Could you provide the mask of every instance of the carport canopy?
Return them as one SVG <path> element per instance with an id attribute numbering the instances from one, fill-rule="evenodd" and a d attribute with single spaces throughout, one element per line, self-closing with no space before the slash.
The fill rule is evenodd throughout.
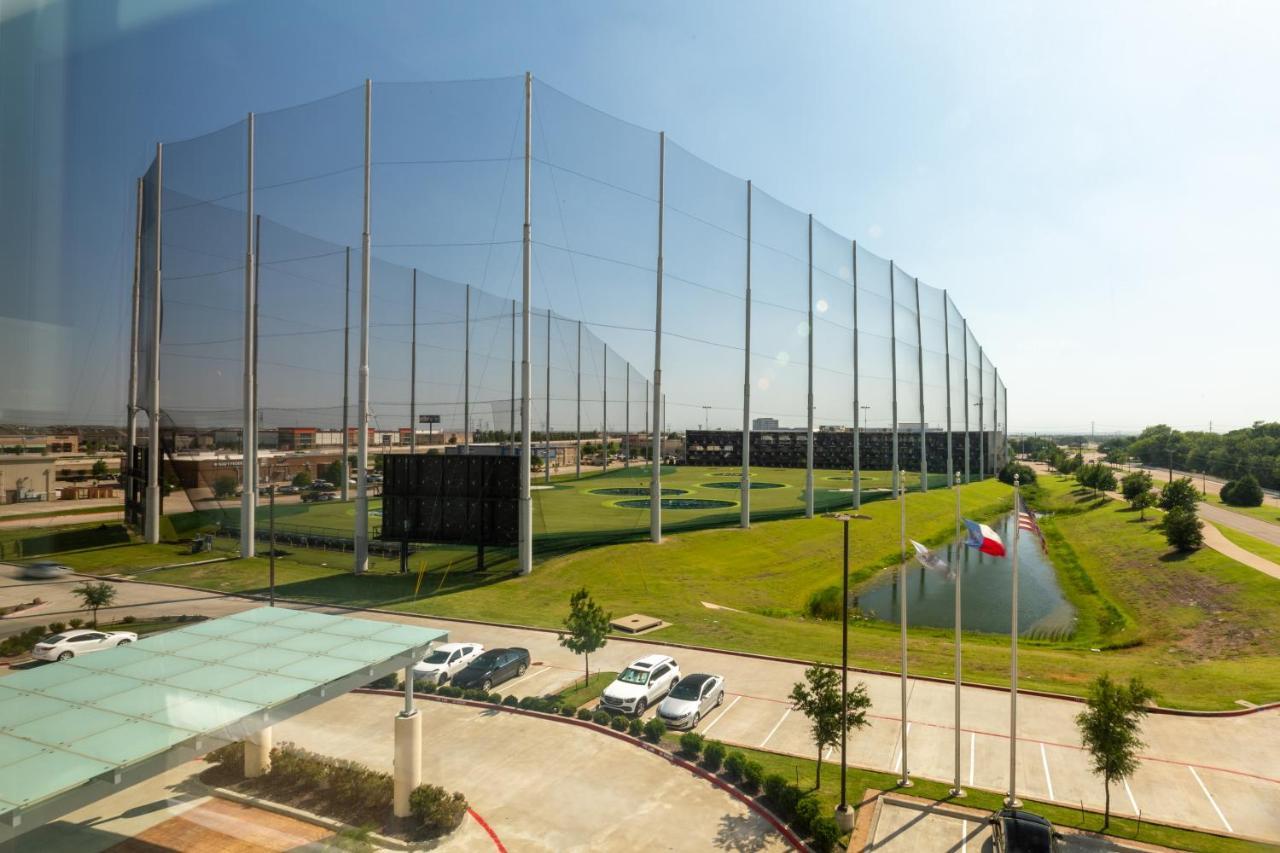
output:
<path id="1" fill-rule="evenodd" d="M 87 804 L 308 709 L 324 701 L 418 662 L 432 643 L 449 639 L 444 630 L 274 607 L 259 607 L 226 617 L 195 623 L 116 648 L 0 677 L 0 841 L 8 840 Z"/>

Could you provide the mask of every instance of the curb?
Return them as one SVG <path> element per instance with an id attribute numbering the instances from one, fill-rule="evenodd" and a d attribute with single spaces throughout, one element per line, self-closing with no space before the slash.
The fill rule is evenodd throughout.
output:
<path id="1" fill-rule="evenodd" d="M 549 628 L 433 614 L 297 600 L 276 596 L 277 602 L 312 608 L 329 608 L 358 613 L 362 612 L 535 632 L 544 634 L 559 635 L 559 631 Z M 693 651 L 811 667 L 816 661 L 674 642 L 663 642 L 653 639 L 609 633 L 608 640 L 652 646 L 656 645 Z M 1280 708 L 1280 699 L 1248 708 L 1205 711 L 1154 706 L 1148 708 L 1149 713 L 1199 718 L 1238 717 Z M 268 596 L 214 590 L 156 581 L 139 580 L 135 578 L 120 578 L 118 582 L 133 582 L 181 589 L 255 601 L 267 601 Z M 1019 687 L 1018 694 L 1085 704 L 1085 699 L 1071 695 Z M 897 678 L 897 672 L 850 666 L 848 672 Z M 908 674 L 910 679 L 948 686 L 954 685 L 954 680 L 935 676 Z M 962 686 L 1007 694 L 1010 688 L 987 684 L 962 681 Z"/>
<path id="2" fill-rule="evenodd" d="M 414 693 L 414 698 L 487 710 L 498 710 L 539 719 L 572 725 L 607 735 L 640 748 L 711 783 L 742 803 L 769 823 L 795 850 L 810 853 L 811 849 L 779 818 L 767 807 L 717 775 L 703 768 L 654 745 L 629 735 L 592 722 L 514 707 L 458 698 Z M 403 690 L 383 690 L 368 688 L 357 688 L 349 692 L 396 697 L 403 697 Z"/>

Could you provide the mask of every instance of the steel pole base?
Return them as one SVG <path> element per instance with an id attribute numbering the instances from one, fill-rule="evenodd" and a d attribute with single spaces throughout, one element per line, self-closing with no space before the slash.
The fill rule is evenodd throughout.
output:
<path id="1" fill-rule="evenodd" d="M 898 787 L 905 788 L 909 788 L 913 787 L 914 783 L 911 779 L 904 775 L 897 781 Z"/>
<path id="2" fill-rule="evenodd" d="M 964 798 L 966 795 L 966 791 L 962 788 L 952 787 L 948 792 L 949 797 L 957 799 Z"/>
<path id="3" fill-rule="evenodd" d="M 856 810 L 851 806 L 846 804 L 842 806 L 838 805 L 835 809 L 834 816 L 837 825 L 842 833 L 847 833 L 852 831 L 855 825 L 856 817 Z"/>
<path id="4" fill-rule="evenodd" d="M 1009 808 L 1020 808 L 1023 802 L 1012 795 L 1006 795 L 1003 799 L 1004 805 Z"/>

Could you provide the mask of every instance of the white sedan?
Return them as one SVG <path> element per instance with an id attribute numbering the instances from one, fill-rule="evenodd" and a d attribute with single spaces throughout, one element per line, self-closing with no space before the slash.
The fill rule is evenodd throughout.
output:
<path id="1" fill-rule="evenodd" d="M 414 666 L 415 682 L 440 685 L 448 681 L 484 651 L 484 647 L 477 643 L 447 643 L 436 647 L 420 662 Z"/>
<path id="2" fill-rule="evenodd" d="M 59 661 L 128 644 L 137 640 L 137 633 L 119 631 L 109 632 L 89 629 L 67 631 L 45 637 L 33 647 L 32 654 L 34 658 L 47 661 Z"/>

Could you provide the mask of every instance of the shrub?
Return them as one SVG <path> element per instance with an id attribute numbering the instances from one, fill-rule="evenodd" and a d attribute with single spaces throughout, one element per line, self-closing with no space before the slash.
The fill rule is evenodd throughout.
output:
<path id="1" fill-rule="evenodd" d="M 1008 462 L 998 473 L 998 481 L 1011 485 L 1013 484 L 1014 474 L 1018 475 L 1020 485 L 1028 485 L 1036 483 L 1036 475 L 1034 471 L 1031 467 L 1024 464 L 1013 462 Z"/>
<path id="2" fill-rule="evenodd" d="M 124 616 L 121 621 L 124 624 L 131 624 L 137 621 L 135 616 L 133 614 Z"/>
<path id="3" fill-rule="evenodd" d="M 205 761 L 212 764 L 226 764 L 238 767 L 243 767 L 244 755 L 244 741 L 236 741 L 213 750 L 204 756 Z"/>
<path id="4" fill-rule="evenodd" d="M 766 796 L 775 812 L 785 819 L 790 820 L 794 817 L 796 804 L 800 794 L 799 790 L 783 776 L 777 773 L 766 775 L 763 785 Z"/>
<path id="5" fill-rule="evenodd" d="M 763 781 L 765 775 L 763 766 L 759 762 L 752 760 L 748 760 L 744 766 L 742 772 L 742 787 L 749 792 L 754 793 L 759 790 Z"/>
<path id="6" fill-rule="evenodd" d="M 608 725 L 611 720 L 611 715 L 606 711 L 598 710 L 593 713 L 592 718 L 593 722 L 600 725 Z"/>
<path id="7" fill-rule="evenodd" d="M 560 714 L 567 718 L 571 718 L 575 716 L 575 709 L 570 705 L 565 705 L 560 707 Z"/>
<path id="8" fill-rule="evenodd" d="M 627 717 L 619 715 L 617 716 L 613 716 L 610 722 L 611 728 L 616 731 L 621 732 L 627 731 L 630 721 Z"/>
<path id="9" fill-rule="evenodd" d="M 489 696 L 487 692 L 478 688 L 477 688 L 463 690 L 463 698 L 474 701 L 487 701 Z"/>
<path id="10" fill-rule="evenodd" d="M 443 787 L 432 785 L 420 785 L 410 793 L 410 809 L 415 820 L 430 834 L 434 835 L 447 833 L 457 828 L 463 820 L 467 811 L 467 801 L 460 792 L 448 793 Z"/>
<path id="11" fill-rule="evenodd" d="M 462 689 L 452 685 L 445 685 L 438 688 L 437 693 L 442 696 L 450 698 L 459 698 L 464 694 Z"/>
<path id="12" fill-rule="evenodd" d="M 584 707 L 579 709 L 576 713 L 577 719 L 585 721 L 590 720 L 594 717 L 592 711 Z"/>
<path id="13" fill-rule="evenodd" d="M 655 717 L 645 722 L 643 727 L 644 737 L 654 743 L 660 742 L 666 731 L 666 725 L 659 719 Z"/>
<path id="14" fill-rule="evenodd" d="M 398 678 L 396 673 L 392 672 L 368 683 L 366 686 L 375 689 L 393 689 L 397 686 Z"/>
<path id="15" fill-rule="evenodd" d="M 71 629 L 75 629 L 80 628 L 84 623 L 83 619 L 77 618 L 71 618 L 68 623 Z"/>
<path id="16" fill-rule="evenodd" d="M 836 585 L 830 585 L 811 593 L 806 604 L 806 613 L 813 618 L 827 620 L 839 620 L 842 612 L 841 603 L 842 592 L 840 587 Z"/>
<path id="17" fill-rule="evenodd" d="M 702 762 L 705 768 L 713 772 L 718 772 L 724 760 L 727 750 L 723 743 L 716 741 L 711 741 L 706 743 L 703 752 Z"/>
<path id="18" fill-rule="evenodd" d="M 837 848 L 841 835 L 840 828 L 832 816 L 821 816 L 811 822 L 809 833 L 813 839 L 812 848 L 819 853 L 829 853 Z"/>
<path id="19" fill-rule="evenodd" d="M 1228 481 L 1221 489 L 1220 496 L 1223 502 L 1229 505 L 1245 507 L 1256 507 L 1262 505 L 1264 494 L 1257 479 L 1251 474 L 1247 474 L 1238 480 Z"/>
<path id="20" fill-rule="evenodd" d="M 419 679 L 415 679 L 414 688 L 415 692 L 430 695 L 434 694 L 438 692 L 438 687 L 434 680 Z"/>
<path id="21" fill-rule="evenodd" d="M 1160 494 L 1160 508 L 1167 511 L 1180 507 L 1195 512 L 1200 495 L 1189 478 L 1183 478 L 1165 484 L 1162 488 Z"/>
<path id="22" fill-rule="evenodd" d="M 53 622 L 49 624 L 48 629 L 51 634 L 57 634 L 62 632 L 67 628 L 64 622 Z"/>
<path id="23" fill-rule="evenodd" d="M 634 737 L 639 737 L 642 735 L 644 728 L 644 723 L 638 718 L 633 718 L 628 725 L 628 733 Z"/>
<path id="24" fill-rule="evenodd" d="M 508 707 L 516 707 L 519 703 L 518 697 L 511 695 L 507 695 L 501 699 L 501 705 Z"/>
<path id="25" fill-rule="evenodd" d="M 498 693 L 490 693 L 484 700 L 490 704 L 500 705 L 503 699 L 502 695 Z"/>
<path id="26" fill-rule="evenodd" d="M 810 834 L 813 824 L 821 815 L 821 806 L 816 796 L 812 792 L 798 797 L 795 803 L 793 812 L 794 816 L 792 822 L 794 827 L 803 834 Z"/>
<path id="27" fill-rule="evenodd" d="M 1164 532 L 1168 544 L 1180 552 L 1190 552 L 1200 548 L 1203 542 L 1202 524 L 1194 511 L 1179 507 L 1175 507 L 1166 514 L 1164 521 Z"/>
<path id="28" fill-rule="evenodd" d="M 744 753 L 738 750 L 732 750 L 726 757 L 724 764 L 727 773 L 731 780 L 737 781 L 742 778 L 747 759 Z"/>
<path id="29" fill-rule="evenodd" d="M 684 734 L 680 738 L 680 750 L 686 757 L 693 758 L 697 758 L 703 747 L 705 738 L 698 732 L 689 731 Z"/>

